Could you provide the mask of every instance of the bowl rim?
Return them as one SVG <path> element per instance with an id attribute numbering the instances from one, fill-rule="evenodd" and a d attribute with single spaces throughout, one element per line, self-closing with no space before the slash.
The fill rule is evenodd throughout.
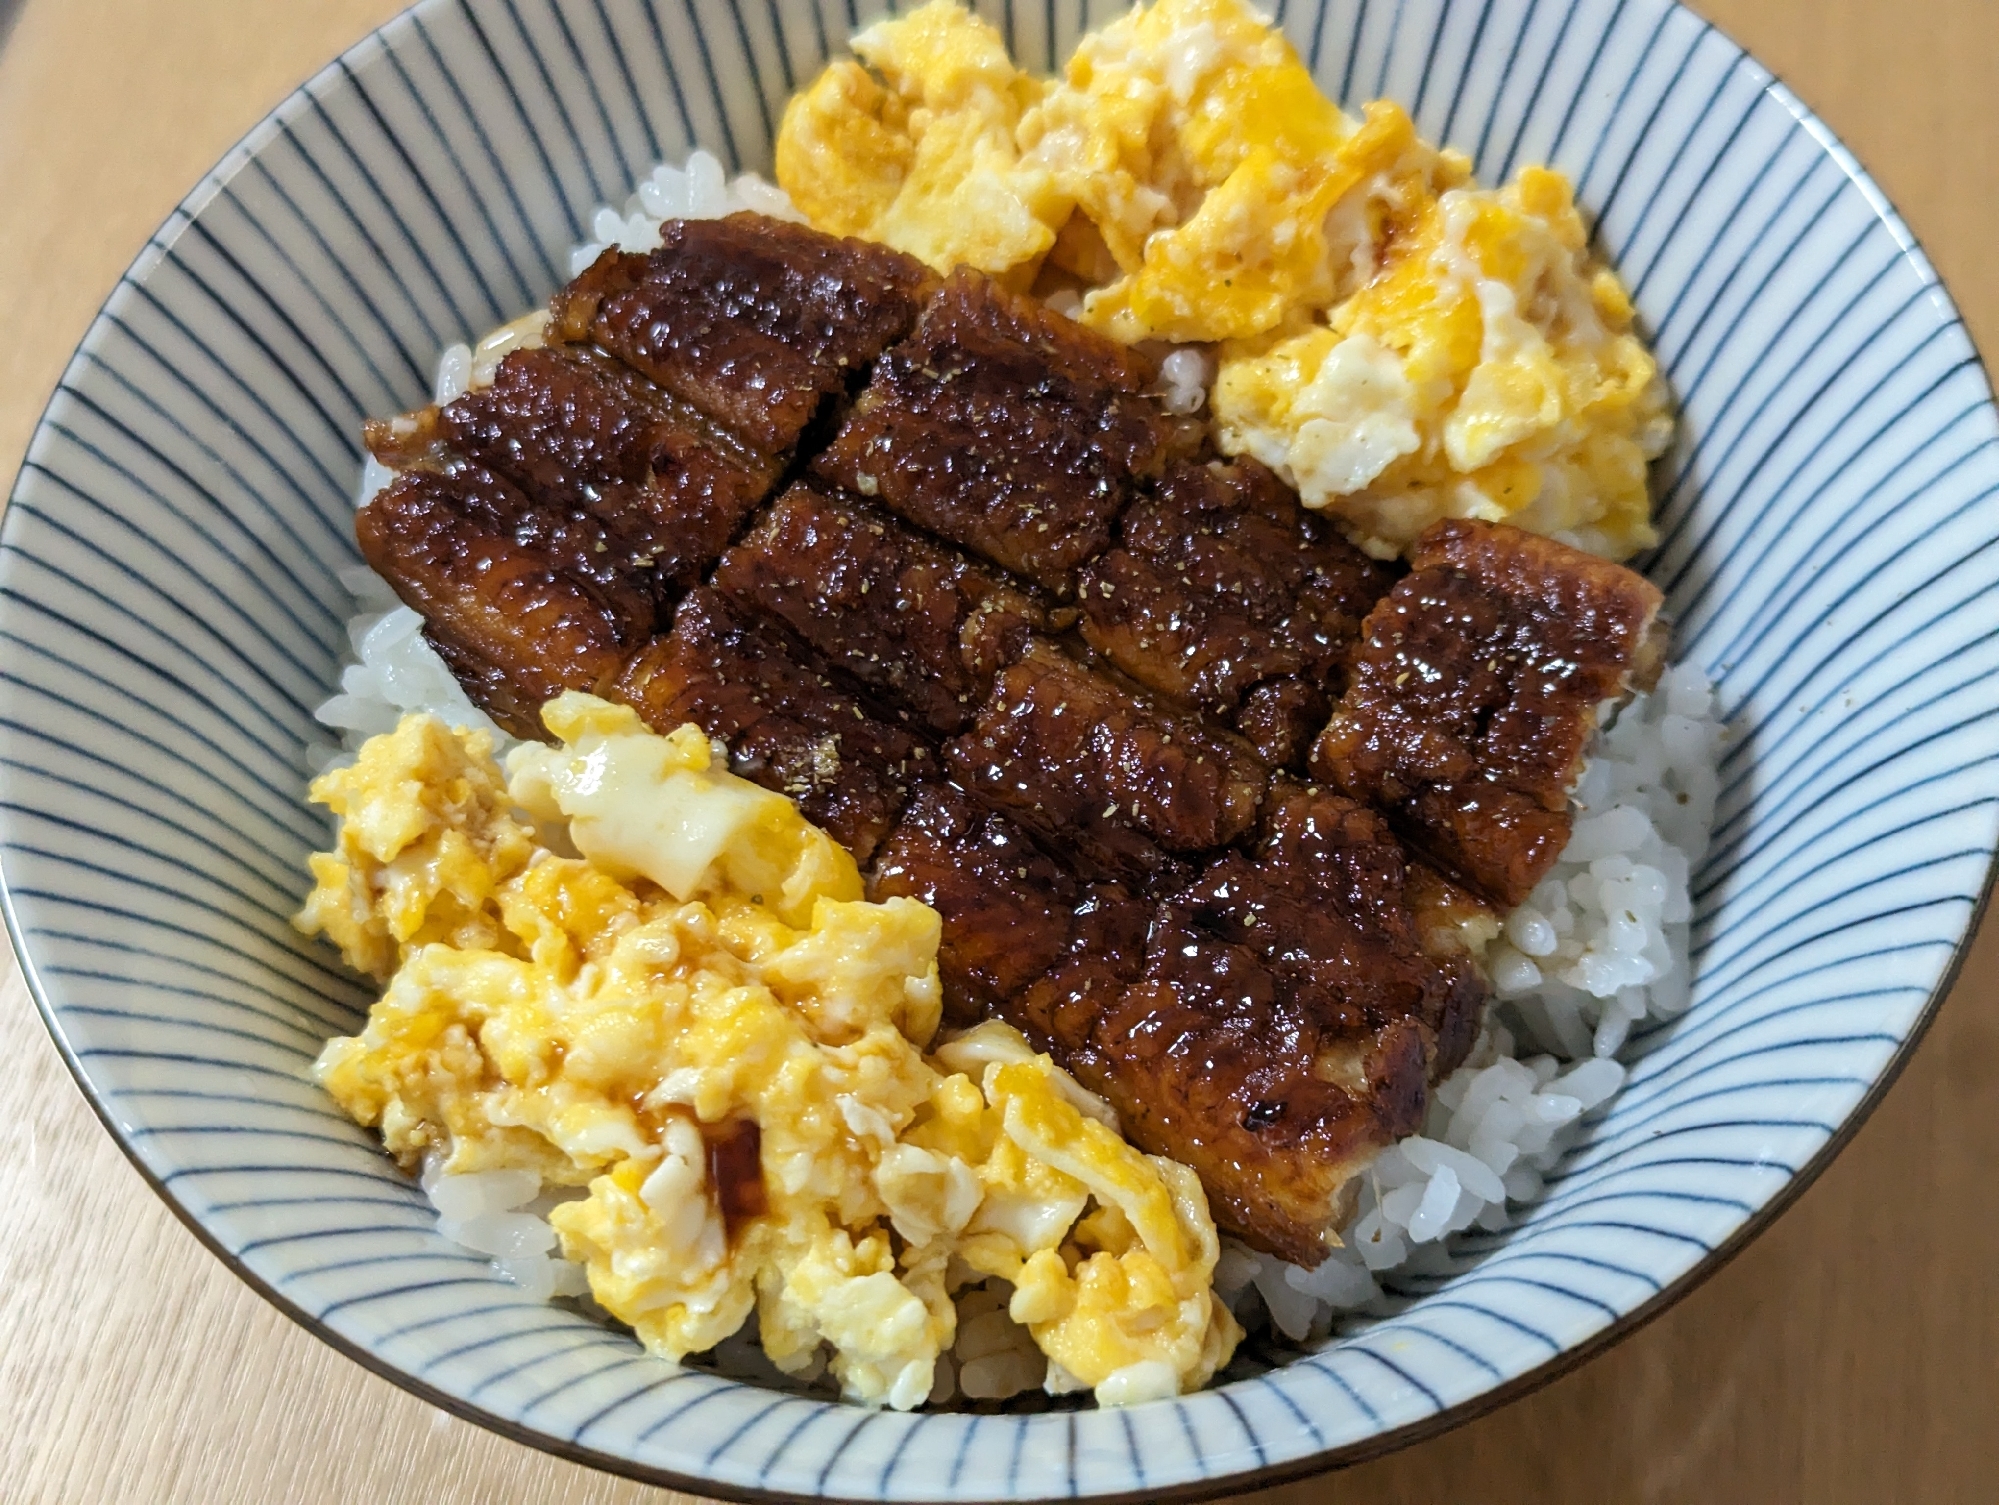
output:
<path id="1" fill-rule="evenodd" d="M 1933 988 L 1910 1020 L 1907 1033 L 1830 1137 L 1759 1207 L 1692 1267 L 1594 1333 L 1496 1385 L 1395 1428 L 1277 1463 L 1175 1484 L 1077 1496 L 1096 1505 L 1150 1505 L 1207 1500 L 1332 1473 L 1399 1451 L 1502 1409 L 1581 1368 L 1679 1303 L 1735 1259 L 1799 1200 L 1867 1123 L 1919 1049 L 1960 977 L 1999 884 L 1999 849 L 1988 855 L 1974 903 Z M 145 1184 L 199 1243 L 241 1282 L 312 1337 L 411 1396 L 517 1444 L 613 1475 L 689 1494 L 756 1505 L 805 1497 L 669 1469 L 549 1433 L 483 1408 L 409 1373 L 300 1307 L 228 1248 L 147 1164 L 77 1056 L 56 1014 L 25 940 L 0 852 L 0 917 L 29 998 L 86 1104 Z M 102 326 L 110 301 L 173 243 L 168 232 L 191 221 L 313 91 L 339 77 L 414 13 L 465 0 L 412 0 L 299 83 L 253 124 L 175 204 L 110 287 L 71 359 L 72 363 Z M 1851 149 L 1784 81 L 1725 30 L 1680 0 L 1664 0 L 1669 12 L 1683 13 L 1733 52 L 1732 66 L 1748 63 L 1764 75 L 1762 88 L 1819 141 L 1943 303 L 1987 388 L 1985 408 L 1999 414 L 1986 361 L 1948 290 L 1894 203 Z M 7 541 L 29 451 L 45 431 L 51 409 L 64 393 L 68 364 L 39 414 L 0 515 L 0 547 Z M 815 1505 L 874 1505 L 879 1496 L 814 1494 Z M 932 1496 L 911 1498 L 908 1505 L 964 1505 Z"/>

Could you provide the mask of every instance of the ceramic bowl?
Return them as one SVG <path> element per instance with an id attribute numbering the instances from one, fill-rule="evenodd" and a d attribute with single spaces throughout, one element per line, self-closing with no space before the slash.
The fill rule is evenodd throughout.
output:
<path id="1" fill-rule="evenodd" d="M 150 241 L 81 345 L 35 437 L 0 535 L 0 845 L 8 918 L 34 998 L 93 1105 L 150 1182 L 222 1260 L 313 1332 L 407 1389 L 519 1439 L 601 1466 L 711 1494 L 949 1500 L 1197 1494 L 1310 1471 L 1433 1431 L 1543 1379 L 1651 1315 L 1744 1242 L 1819 1170 L 1891 1080 L 1947 985 L 1987 882 L 1999 809 L 1999 444 L 1987 382 L 1950 302 L 1904 226 L 1833 135 L 1722 34 L 1665 0 L 1289 0 L 1278 15 L 1328 91 L 1351 103 L 1386 94 L 1495 181 L 1538 159 L 1569 171 L 1684 403 L 1683 441 L 1662 466 L 1661 545 L 1648 564 L 1679 624 L 1678 650 L 1715 673 L 1731 731 L 1715 845 L 1697 879 L 1696 1002 L 1684 1017 L 1633 1042 L 1631 1082 L 1513 1230 L 1468 1238 L 1452 1273 L 1404 1283 L 1405 1309 L 1270 1373 L 1172 1402 L 1035 1415 L 898 1415 L 785 1396 L 651 1361 L 628 1339 L 524 1295 L 434 1231 L 425 1200 L 305 1075 L 323 1039 L 353 1029 L 368 997 L 332 955 L 291 931 L 306 855 L 327 833 L 303 801 L 302 753 L 343 651 L 360 421 L 421 402 L 437 354 L 547 297 L 596 205 L 698 144 L 738 167 L 765 167 L 778 111 L 866 10 L 810 0 L 426 0 L 323 70 L 224 159 Z M 1112 5 L 990 6 L 1025 63 L 1053 65 Z"/>

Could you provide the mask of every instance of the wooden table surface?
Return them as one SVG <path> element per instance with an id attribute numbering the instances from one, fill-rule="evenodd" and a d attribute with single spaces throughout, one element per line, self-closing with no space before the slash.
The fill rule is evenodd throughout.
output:
<path id="1" fill-rule="evenodd" d="M 1746 1253 L 1658 1321 L 1576 1373 L 1456 1432 L 1346 1472 L 1255 1497 L 1260 1505 L 1296 1502 L 1924 1502 L 1999 1500 L 1999 1217 L 1988 1199 L 1999 1180 L 1999 922 L 1971 952 L 1955 993 L 1897 1088 L 1828 1174 Z M 338 1356 L 276 1313 L 196 1244 L 145 1187 L 89 1112 L 42 1030 L 9 955 L 0 957 L 0 1201 L 15 1212 L 0 1227 L 0 1501 L 27 1502 L 656 1502 L 674 1496 L 544 1456 L 435 1410 Z M 294 84 L 400 7 L 386 0 L 0 0 L 0 186 L 0 475 L 10 475 L 61 367 L 114 279 L 188 186 Z M 1987 350 L 1999 349 L 1999 290 L 1989 249 L 1999 241 L 1999 0 L 1702 0 L 1697 7 L 1745 43 L 1826 117 L 1908 215 Z"/>

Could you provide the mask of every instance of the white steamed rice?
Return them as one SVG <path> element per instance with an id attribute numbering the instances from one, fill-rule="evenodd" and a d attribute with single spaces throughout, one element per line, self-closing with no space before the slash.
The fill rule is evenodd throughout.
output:
<path id="1" fill-rule="evenodd" d="M 1307 1345 L 1328 1339 L 1347 1315 L 1388 1311 L 1396 1278 L 1447 1270 L 1456 1236 L 1469 1228 L 1496 1231 L 1541 1194 L 1545 1177 L 1580 1136 L 1587 1118 L 1620 1090 L 1626 1070 L 1615 1058 L 1638 1023 L 1676 1016 L 1690 1001 L 1688 880 L 1709 842 L 1722 734 L 1707 676 L 1694 664 L 1668 668 L 1656 689 L 1609 713 L 1577 790 L 1575 831 L 1556 868 L 1508 918 L 1488 957 L 1496 1000 L 1468 1063 L 1437 1087 L 1424 1131 L 1384 1152 L 1368 1172 L 1341 1248 L 1314 1271 L 1288 1265 L 1227 1239 L 1215 1283 L 1248 1328 Z M 361 743 L 418 709 L 491 733 L 501 754 L 513 742 L 473 705 L 421 634 L 421 618 L 362 566 L 341 575 L 358 608 L 348 627 L 354 655 L 335 694 L 315 714 L 340 740 L 314 744 L 307 755 L 315 772 L 351 757 Z M 570 1191 L 546 1196 L 530 1171 L 441 1177 L 428 1169 L 423 1180 L 447 1237 L 492 1259 L 499 1270 L 537 1296 L 589 1299 L 581 1267 L 559 1258 L 545 1212 Z M 746 209 L 797 219 L 783 192 L 749 173 L 729 181 L 716 157 L 696 151 L 683 169 L 659 165 L 620 210 L 602 207 L 592 219 L 594 242 L 574 248 L 571 272 L 581 272 L 612 242 L 632 252 L 655 248 L 664 218 L 707 218 Z M 992 1281 L 960 1293 L 958 1342 L 940 1363 L 931 1399 L 999 1400 L 1039 1387 L 1058 1394 L 1071 1387 L 1005 1313 L 1005 1290 Z M 504 350 L 539 340 L 540 321 L 531 315 L 479 342 L 443 352 L 434 396 L 442 404 L 487 379 Z M 1213 373 L 1206 353 L 1189 346 L 1164 357 L 1159 394 L 1170 412 L 1198 413 Z M 724 1373 L 794 1388 L 826 1385 L 818 1370 L 785 1377 L 760 1354 L 748 1326 L 705 1360 Z M 391 476 L 370 457 L 356 499 L 365 503 Z"/>

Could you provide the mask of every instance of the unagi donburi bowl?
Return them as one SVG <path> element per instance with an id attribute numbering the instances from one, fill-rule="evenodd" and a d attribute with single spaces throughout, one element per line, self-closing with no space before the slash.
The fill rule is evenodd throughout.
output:
<path id="1" fill-rule="evenodd" d="M 1667 0 L 1292 0 L 1279 18 L 1330 94 L 1405 102 L 1425 135 L 1470 152 L 1487 183 L 1540 159 L 1570 172 L 1684 407 L 1680 443 L 1661 465 L 1660 546 L 1646 563 L 1677 622 L 1677 652 L 1711 671 L 1730 725 L 1714 846 L 1697 876 L 1692 1009 L 1633 1041 L 1630 1081 L 1510 1231 L 1467 1236 L 1450 1273 L 1404 1281 L 1402 1310 L 1270 1372 L 1172 1402 L 1030 1415 L 898 1414 L 817 1402 L 656 1363 L 627 1338 L 529 1297 L 437 1232 L 426 1200 L 309 1080 L 323 1039 L 353 1029 L 369 998 L 331 955 L 289 927 L 322 826 L 302 800 L 312 709 L 338 678 L 361 419 L 421 403 L 438 353 L 547 298 L 597 204 L 617 201 L 649 166 L 703 145 L 733 167 L 766 168 L 778 112 L 858 19 L 849 7 L 792 0 L 426 0 L 325 69 L 234 149 L 149 242 L 89 333 L 37 432 L 0 534 L 0 844 L 8 922 L 47 1025 L 104 1122 L 162 1196 L 232 1269 L 318 1335 L 409 1390 L 526 1442 L 607 1468 L 716 1495 L 951 1500 L 1200 1494 L 1325 1468 L 1439 1429 L 1569 1366 L 1661 1308 L 1755 1233 L 1824 1165 L 1893 1078 L 1949 982 L 1987 883 L 1998 820 L 1999 430 L 1976 352 L 1909 232 L 1829 131 L 1724 36 Z M 1053 66 L 1112 6 L 985 6 L 1026 64 Z"/>

